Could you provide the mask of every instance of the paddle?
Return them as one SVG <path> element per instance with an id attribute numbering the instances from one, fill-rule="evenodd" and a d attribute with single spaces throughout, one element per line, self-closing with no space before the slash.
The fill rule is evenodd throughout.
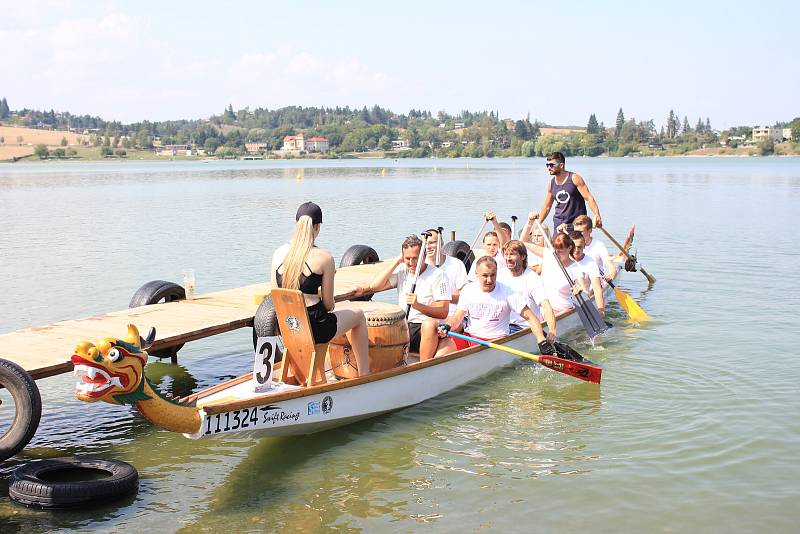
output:
<path id="1" fill-rule="evenodd" d="M 653 319 L 633 300 L 631 296 L 616 286 L 613 282 L 609 281 L 608 284 L 614 289 L 615 295 L 619 303 L 628 315 L 630 320 L 633 322 L 639 323 Z"/>
<path id="2" fill-rule="evenodd" d="M 467 265 L 467 261 L 471 264 L 475 257 L 473 250 L 478 240 L 481 236 L 486 225 L 489 221 L 484 218 L 484 222 L 481 228 L 477 234 L 470 247 L 470 248 L 465 257 L 465 268 Z M 472 260 L 469 260 L 470 254 L 472 254 Z"/>
<path id="3" fill-rule="evenodd" d="M 602 368 L 585 359 L 581 362 L 561 358 L 554 355 L 537 355 L 490 342 L 450 331 L 446 335 L 468 341 L 509 353 L 532 360 L 552 370 L 566 374 L 585 381 L 599 384 L 601 380 Z"/>
<path id="4" fill-rule="evenodd" d="M 438 268 L 440 266 L 439 264 L 441 251 L 443 240 L 443 227 L 440 226 L 436 228 L 438 234 L 434 265 Z"/>
<path id="5" fill-rule="evenodd" d="M 618 248 L 629 260 L 636 262 L 627 251 L 605 228 L 601 226 L 600 229 Z M 639 269 L 642 273 L 647 279 L 650 285 L 654 284 L 656 281 L 655 277 L 651 276 L 640 264 Z"/>
<path id="6" fill-rule="evenodd" d="M 425 251 L 427 239 L 431 234 L 427 232 L 423 232 L 421 235 L 423 236 L 422 245 L 420 246 L 420 250 L 415 271 L 415 276 L 410 293 L 414 294 L 416 289 L 417 284 L 420 272 L 421 265 L 425 262 Z M 408 320 L 411 308 L 411 304 L 407 304 L 406 314 L 406 320 Z"/>
<path id="7" fill-rule="evenodd" d="M 590 338 L 594 338 L 598 335 L 607 331 L 609 326 L 604 320 L 593 303 L 585 298 L 581 292 L 572 295 L 576 306 L 576 310 L 585 329 Z M 551 243 L 545 239 L 545 244 L 552 253 L 556 262 L 561 269 L 569 284 L 570 288 L 574 287 L 574 283 L 563 265 Z M 544 235 L 544 231 L 538 219 L 534 221 L 538 227 L 540 232 Z"/>

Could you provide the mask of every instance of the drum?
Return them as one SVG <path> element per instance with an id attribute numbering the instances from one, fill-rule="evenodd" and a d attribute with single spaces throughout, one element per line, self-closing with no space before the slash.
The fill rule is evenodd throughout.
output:
<path id="1" fill-rule="evenodd" d="M 409 342 L 409 335 L 404 311 L 396 305 L 379 302 L 352 302 L 348 301 L 336 304 L 336 310 L 351 309 L 359 309 L 363 311 L 366 318 L 368 329 L 370 369 L 372 373 L 393 368 L 404 364 Z M 328 353 L 332 371 L 338 378 L 353 378 L 358 376 L 357 362 L 350 343 L 346 336 L 340 336 L 331 340 L 328 347 Z"/>

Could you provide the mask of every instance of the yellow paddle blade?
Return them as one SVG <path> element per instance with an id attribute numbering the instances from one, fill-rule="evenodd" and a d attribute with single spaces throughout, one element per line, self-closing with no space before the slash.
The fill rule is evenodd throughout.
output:
<path id="1" fill-rule="evenodd" d="M 635 302 L 631 296 L 619 288 L 615 287 L 614 290 L 617 300 L 628 315 L 632 322 L 640 323 L 646 321 L 651 320 L 651 317 Z"/>

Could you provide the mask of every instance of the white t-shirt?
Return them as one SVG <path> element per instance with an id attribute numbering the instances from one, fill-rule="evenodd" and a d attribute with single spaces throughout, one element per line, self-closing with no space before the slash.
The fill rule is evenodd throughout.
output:
<path id="1" fill-rule="evenodd" d="M 579 261 L 575 260 L 580 267 L 580 268 L 586 276 L 588 283 L 591 283 L 591 280 L 596 277 L 600 277 L 600 271 L 596 263 L 593 258 L 589 256 L 584 254 L 583 258 Z"/>
<path id="2" fill-rule="evenodd" d="M 567 280 L 552 253 L 544 255 L 543 262 L 542 275 L 541 277 L 546 293 L 554 312 L 572 309 L 574 304 L 571 298 L 572 294 L 571 288 Z M 574 260 L 566 269 L 573 281 L 574 282 L 585 274 L 582 269 Z"/>
<path id="3" fill-rule="evenodd" d="M 500 272 L 504 270 L 508 270 L 501 248 L 497 250 L 499 251 L 495 254 L 494 258 L 497 264 L 497 272 L 499 277 Z M 475 273 L 477 265 L 478 260 L 484 256 L 477 257 L 476 255 L 476 259 L 472 262 L 469 273 L 467 277 L 469 281 L 477 281 L 477 277 Z"/>
<path id="4" fill-rule="evenodd" d="M 509 274 L 498 277 L 498 281 L 509 287 L 517 294 L 521 295 L 526 299 L 528 307 L 532 310 L 539 320 L 541 321 L 543 317 L 540 306 L 547 297 L 540 276 L 527 269 L 519 276 L 513 276 L 510 271 L 504 271 Z M 528 325 L 527 321 L 518 313 L 512 309 L 510 323 L 524 327 Z"/>
<path id="5" fill-rule="evenodd" d="M 415 290 L 419 303 L 426 305 L 431 305 L 436 301 L 451 301 L 451 295 L 446 278 L 442 271 L 428 264 L 425 269 L 419 276 Z M 406 296 L 411 290 L 414 283 L 413 273 L 409 274 L 405 264 L 401 264 L 395 269 L 390 277 L 390 284 L 397 287 L 398 293 L 398 304 L 404 311 L 407 307 Z M 409 316 L 408 321 L 412 323 L 422 323 L 428 317 L 412 307 Z"/>
<path id="6" fill-rule="evenodd" d="M 597 238 L 593 238 L 591 245 L 586 245 L 584 249 L 584 254 L 592 258 L 596 263 L 598 268 L 603 272 L 607 272 L 606 262 L 610 263 L 611 259 L 607 248 L 605 244 Z"/>
<path id="7" fill-rule="evenodd" d="M 438 267 L 445 276 L 451 295 L 457 290 L 461 290 L 468 282 L 466 270 L 462 261 L 452 256 L 445 256 L 444 262 Z M 449 306 L 449 314 L 453 314 L 456 309 L 456 305 L 451 302 Z"/>
<path id="8" fill-rule="evenodd" d="M 457 309 L 465 311 L 465 315 L 469 318 L 469 333 L 479 337 L 492 339 L 508 335 L 510 315 L 513 310 L 519 313 L 527 306 L 526 299 L 507 286 L 498 282 L 493 291 L 488 293 L 483 291 L 478 283 L 471 283 L 464 287 L 459 298 Z"/>

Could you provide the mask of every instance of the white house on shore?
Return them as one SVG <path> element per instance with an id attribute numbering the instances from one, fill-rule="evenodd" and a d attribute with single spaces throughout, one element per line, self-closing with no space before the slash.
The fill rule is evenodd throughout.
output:
<path id="1" fill-rule="evenodd" d="M 310 137 L 306 142 L 306 150 L 309 152 L 326 152 L 329 148 L 329 140 L 324 137 Z"/>
<path id="2" fill-rule="evenodd" d="M 306 139 L 303 133 L 291 136 L 285 136 L 283 140 L 283 145 L 279 152 L 286 154 L 298 155 L 302 152 L 326 152 L 329 148 L 329 140 L 324 137 L 313 137 Z"/>

